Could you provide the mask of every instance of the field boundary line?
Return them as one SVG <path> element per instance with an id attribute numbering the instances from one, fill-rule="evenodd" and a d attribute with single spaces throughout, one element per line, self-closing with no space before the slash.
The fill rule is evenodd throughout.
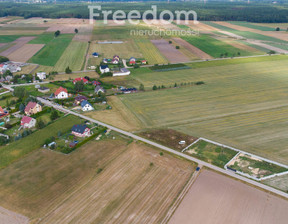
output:
<path id="1" fill-rule="evenodd" d="M 168 222 L 176 210 L 179 206 L 186 195 L 194 183 L 197 179 L 198 175 L 199 177 L 200 172 L 195 170 L 189 181 L 187 183 L 184 188 L 175 201 L 172 205 L 164 218 L 161 223 L 161 224 L 165 224 L 168 223 Z M 201 167 L 202 169 L 202 165 L 198 165 Z"/>
<path id="2" fill-rule="evenodd" d="M 281 176 L 287 174 L 288 174 L 288 171 L 283 171 L 285 172 L 278 173 L 268 176 L 261 178 L 260 177 L 261 181 L 264 180 L 272 178 L 278 176 L 276 177 Z"/>
<path id="3" fill-rule="evenodd" d="M 235 156 L 224 165 L 224 167 L 227 171 L 227 165 L 237 157 L 241 152 L 238 152 Z"/>
<path id="4" fill-rule="evenodd" d="M 202 138 L 198 138 L 198 139 L 183 149 L 181 152 L 184 152 L 193 145 L 197 143 L 198 141 L 202 140 Z"/>

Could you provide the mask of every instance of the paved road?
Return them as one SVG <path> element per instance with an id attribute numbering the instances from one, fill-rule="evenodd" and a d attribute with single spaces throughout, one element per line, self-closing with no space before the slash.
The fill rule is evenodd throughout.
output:
<path id="1" fill-rule="evenodd" d="M 47 100 L 37 97 L 37 100 L 48 106 L 52 107 L 63 112 L 72 114 L 81 118 L 108 128 L 112 130 L 117 132 L 148 144 L 170 153 L 184 158 L 199 164 L 201 166 L 205 166 L 213 170 L 224 174 L 250 184 L 263 189 L 269 191 L 286 198 L 288 199 L 288 194 L 270 187 L 263 184 L 247 178 L 236 174 L 232 171 L 226 170 L 200 160 L 185 154 L 181 152 L 176 151 L 168 147 L 159 144 L 141 137 L 129 132 L 120 129 L 97 120 L 91 118 L 64 108 L 61 106 L 55 104 Z"/>

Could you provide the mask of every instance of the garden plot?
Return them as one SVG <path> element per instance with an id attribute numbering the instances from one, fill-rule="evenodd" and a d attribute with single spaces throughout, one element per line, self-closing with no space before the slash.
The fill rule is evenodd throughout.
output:
<path id="1" fill-rule="evenodd" d="M 151 41 L 159 50 L 171 63 L 186 62 L 190 61 L 190 59 L 184 55 L 179 51 L 172 45 L 170 44 L 165 40 L 161 39 L 162 40 L 151 40 Z"/>
<path id="2" fill-rule="evenodd" d="M 263 178 L 273 175 L 273 174 L 282 173 L 288 170 L 287 168 L 283 167 L 260 158 L 249 154 L 240 153 L 235 157 L 226 165 L 228 169 L 229 168 L 232 169 L 241 174 L 247 174 L 253 178 L 259 179 L 260 180 Z"/>

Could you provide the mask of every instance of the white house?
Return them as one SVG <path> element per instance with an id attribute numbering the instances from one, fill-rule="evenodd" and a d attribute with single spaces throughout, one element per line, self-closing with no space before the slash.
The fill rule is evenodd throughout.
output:
<path id="1" fill-rule="evenodd" d="M 102 74 L 105 73 L 110 72 L 110 70 L 108 66 L 109 65 L 100 65 L 100 71 Z"/>
<path id="2" fill-rule="evenodd" d="M 68 98 L 68 92 L 66 88 L 60 87 L 55 91 L 55 98 L 58 99 L 64 99 Z"/>
<path id="3" fill-rule="evenodd" d="M 21 126 L 23 126 L 23 128 L 31 128 L 35 127 L 36 123 L 36 119 L 26 116 L 23 116 L 22 120 L 21 118 Z"/>
<path id="4" fill-rule="evenodd" d="M 44 72 L 39 72 L 36 74 L 39 79 L 42 80 L 46 79 L 46 73 Z"/>
<path id="5" fill-rule="evenodd" d="M 94 110 L 94 109 L 90 103 L 86 100 L 85 100 L 81 102 L 82 111 L 89 111 Z"/>

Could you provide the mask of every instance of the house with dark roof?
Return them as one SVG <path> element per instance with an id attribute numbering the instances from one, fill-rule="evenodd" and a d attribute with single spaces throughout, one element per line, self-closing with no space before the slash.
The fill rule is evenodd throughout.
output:
<path id="1" fill-rule="evenodd" d="M 25 108 L 24 113 L 25 111 L 25 114 L 29 116 L 37 113 L 42 111 L 42 106 L 39 104 L 35 102 L 32 102 L 30 101 Z"/>
<path id="2" fill-rule="evenodd" d="M 82 111 L 89 111 L 94 110 L 94 109 L 90 103 L 86 100 L 85 100 L 81 102 Z"/>
<path id="3" fill-rule="evenodd" d="M 74 125 L 71 130 L 71 131 L 74 136 L 81 137 L 86 137 L 90 136 L 90 128 L 89 128 L 85 125 Z"/>
<path id="4" fill-rule="evenodd" d="M 76 96 L 75 99 L 74 104 L 79 105 L 82 101 L 87 100 L 87 97 L 80 95 Z"/>
<path id="5" fill-rule="evenodd" d="M 68 98 L 68 92 L 66 88 L 60 87 L 55 91 L 55 95 L 54 93 L 56 99 L 64 99 Z"/>
<path id="6" fill-rule="evenodd" d="M 108 66 L 109 65 L 100 65 L 100 71 L 102 74 L 105 73 L 110 72 L 110 70 Z"/>
<path id="7" fill-rule="evenodd" d="M 32 118 L 33 117 L 23 116 L 23 118 L 21 120 L 21 126 L 24 128 L 31 128 L 35 127 L 36 123 L 36 119 Z"/>
<path id="8" fill-rule="evenodd" d="M 101 93 L 105 93 L 105 89 L 99 85 L 97 86 L 96 87 L 94 91 L 97 95 L 101 92 Z"/>
<path id="9" fill-rule="evenodd" d="M 92 56 L 97 58 L 98 56 L 99 58 L 99 54 L 97 52 L 93 52 L 92 55 Z"/>

